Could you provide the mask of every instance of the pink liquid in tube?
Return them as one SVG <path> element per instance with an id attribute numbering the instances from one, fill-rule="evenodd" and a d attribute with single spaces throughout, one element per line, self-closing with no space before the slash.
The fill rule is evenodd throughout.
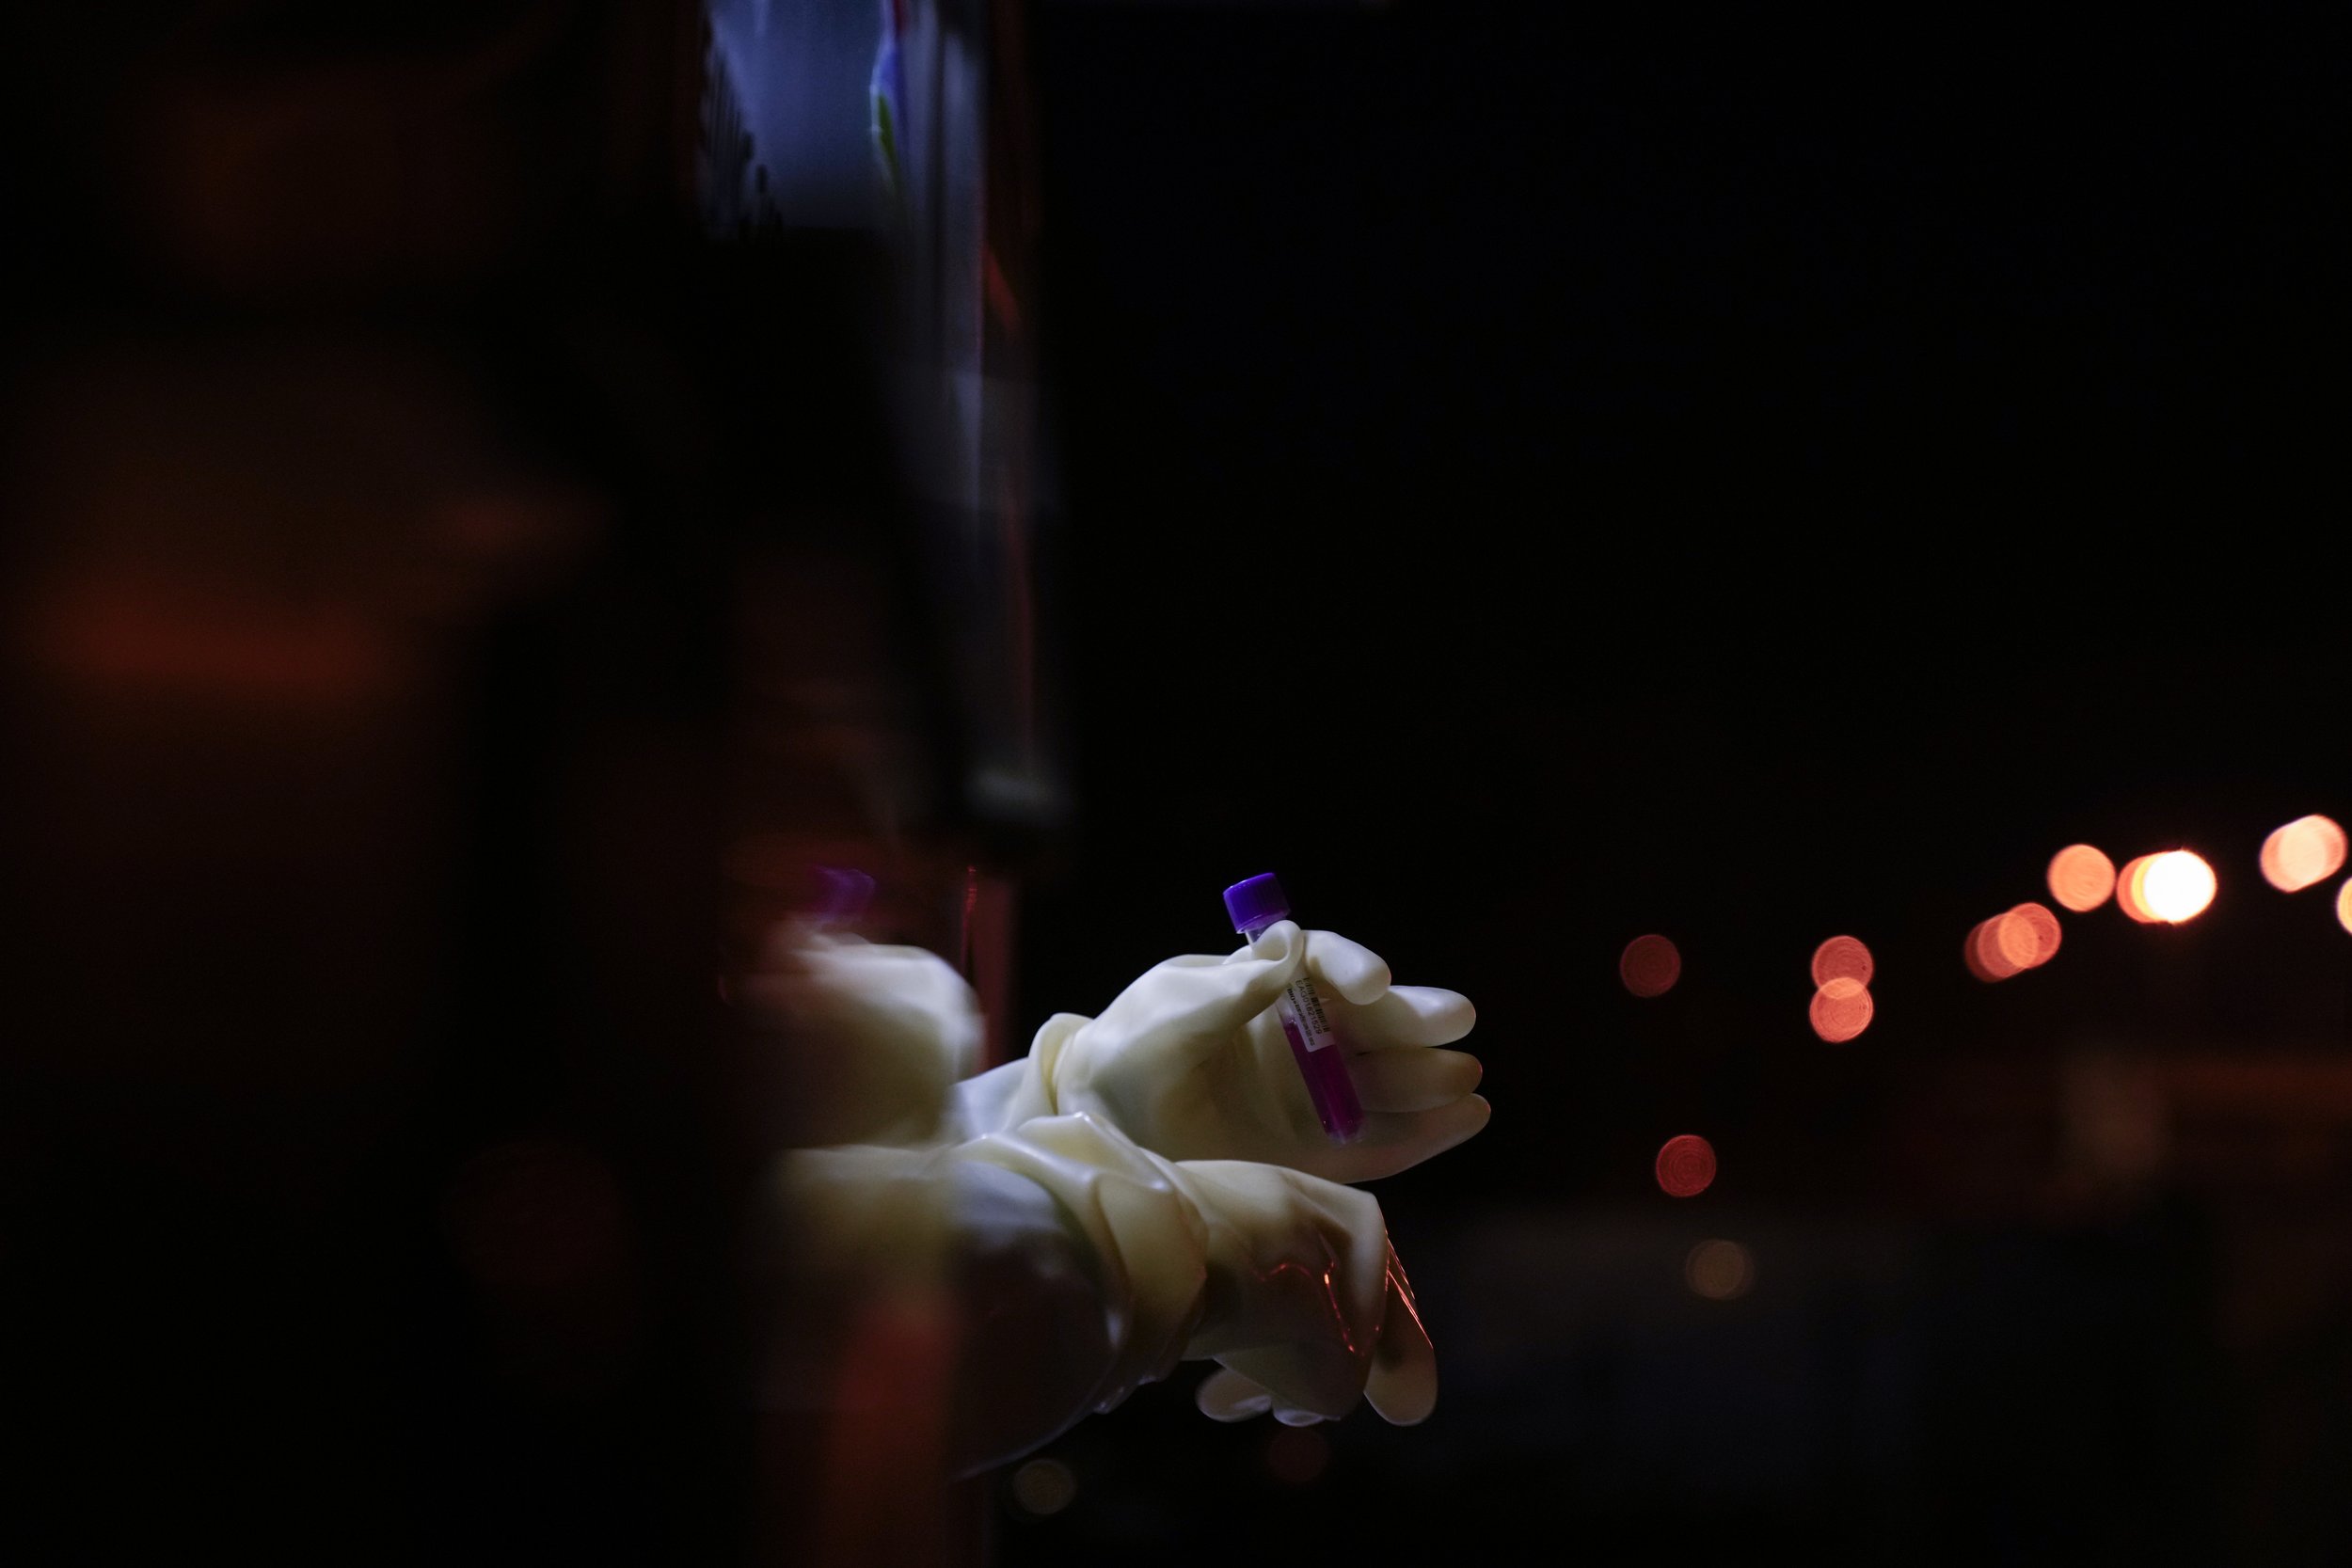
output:
<path id="1" fill-rule="evenodd" d="M 1362 1132 L 1365 1117 L 1346 1066 L 1345 1057 L 1311 977 L 1303 967 L 1274 1007 L 1322 1126 L 1333 1142 L 1350 1142 Z M 1225 889 L 1225 905 L 1236 931 L 1252 943 L 1266 927 L 1292 915 L 1287 899 L 1276 877 L 1269 873 L 1248 879 Z"/>

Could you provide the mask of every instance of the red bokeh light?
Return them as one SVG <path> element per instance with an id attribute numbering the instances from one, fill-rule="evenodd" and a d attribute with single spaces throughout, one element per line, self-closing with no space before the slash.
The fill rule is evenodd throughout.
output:
<path id="1" fill-rule="evenodd" d="M 1867 1028 L 1874 1015 L 1874 1002 L 1868 990 L 1858 980 L 1837 976 L 1818 989 L 1809 1008 L 1809 1019 L 1815 1033 L 1827 1043 L 1842 1043 L 1855 1037 Z"/>
<path id="2" fill-rule="evenodd" d="M 1287 1485 L 1304 1486 L 1320 1478 L 1328 1467 L 1332 1453 L 1327 1439 L 1311 1426 L 1279 1426 L 1270 1435 L 1265 1451 L 1265 1466 L 1274 1479 Z"/>
<path id="3" fill-rule="evenodd" d="M 1638 937 L 1624 949 L 1619 966 L 1621 979 L 1628 990 L 1637 997 L 1649 998 L 1662 994 L 1677 982 L 1682 963 L 1676 944 L 1662 935 L 1649 934 Z"/>
<path id="4" fill-rule="evenodd" d="M 1674 1197 L 1692 1197 L 1707 1190 L 1717 1175 L 1717 1158 L 1708 1141 L 1693 1133 L 1671 1137 L 1661 1148 L 1655 1163 L 1656 1179 L 1661 1191 Z"/>
<path id="5" fill-rule="evenodd" d="M 1868 947 L 1858 939 L 1848 935 L 1838 935 L 1824 941 L 1815 951 L 1811 965 L 1811 974 L 1817 989 L 1836 980 L 1847 979 L 1867 987 L 1874 974 L 1874 958 Z"/>
<path id="6" fill-rule="evenodd" d="M 1999 940 L 2000 926 L 2007 916 L 1997 916 L 1980 923 L 1971 930 L 1963 945 L 1963 958 L 1972 975 L 1980 981 L 1993 982 L 2007 979 L 2019 973 L 2022 967 L 2008 957 Z"/>

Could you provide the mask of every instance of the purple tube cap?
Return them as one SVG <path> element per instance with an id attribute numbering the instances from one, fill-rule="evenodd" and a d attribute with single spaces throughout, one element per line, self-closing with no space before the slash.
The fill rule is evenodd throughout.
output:
<path id="1" fill-rule="evenodd" d="M 1252 877 L 1230 886 L 1224 893 L 1225 904 L 1236 932 L 1249 932 L 1290 916 L 1292 909 L 1275 874 L 1268 873 Z"/>

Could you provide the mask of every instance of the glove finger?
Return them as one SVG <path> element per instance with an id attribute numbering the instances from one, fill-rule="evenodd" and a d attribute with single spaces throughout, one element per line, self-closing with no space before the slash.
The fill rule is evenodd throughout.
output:
<path id="1" fill-rule="evenodd" d="M 1390 990 L 1391 978 L 1389 967 L 1379 957 L 1357 942 L 1327 930 L 1311 930 L 1306 933 L 1307 949 L 1306 961 L 1309 971 L 1349 1003 L 1363 1006 L 1372 1004 Z"/>
<path id="2" fill-rule="evenodd" d="M 1273 1408 L 1274 1395 L 1263 1386 L 1238 1372 L 1220 1367 L 1204 1379 L 1196 1390 L 1196 1404 L 1202 1414 L 1220 1422 L 1236 1422 L 1267 1413 Z"/>
<path id="3" fill-rule="evenodd" d="M 1466 1053 L 1443 1049 L 1400 1048 L 1369 1052 L 1351 1056 L 1347 1065 L 1361 1105 L 1369 1112 L 1408 1113 L 1431 1110 L 1453 1103 L 1475 1089 L 1484 1073 L 1479 1060 Z"/>
<path id="4" fill-rule="evenodd" d="M 1296 1163 L 1310 1173 L 1336 1182 L 1354 1184 L 1377 1180 L 1406 1170 L 1474 1136 L 1487 1124 L 1492 1107 L 1482 1096 L 1472 1095 L 1438 1109 L 1412 1113 L 1372 1113 L 1367 1116 L 1364 1132 L 1353 1143 L 1326 1145 L 1302 1151 Z"/>
<path id="5" fill-rule="evenodd" d="M 1437 1361 L 1433 1345 L 1416 1309 L 1400 1263 L 1391 1252 L 1389 1299 L 1365 1390 L 1365 1399 L 1384 1419 L 1394 1425 L 1414 1425 L 1425 1419 L 1433 1412 L 1438 1393 Z"/>
<path id="6" fill-rule="evenodd" d="M 1278 1343 L 1220 1354 L 1216 1358 L 1232 1373 L 1267 1391 L 1272 1412 L 1306 1413 L 1331 1419 L 1343 1418 L 1360 1399 L 1369 1369 L 1364 1357 L 1341 1343 L 1304 1338 L 1289 1343 Z"/>
<path id="7" fill-rule="evenodd" d="M 1396 986 L 1361 1006 L 1350 1006 L 1340 1023 L 1348 1043 L 1366 1050 L 1394 1046 L 1438 1046 L 1451 1044 L 1468 1035 L 1476 1022 L 1475 1010 L 1467 997 L 1452 990 L 1420 986 Z"/>
<path id="8" fill-rule="evenodd" d="M 1278 1422 L 1290 1426 L 1308 1426 L 1335 1418 L 1283 1400 L 1264 1385 L 1231 1368 L 1219 1367 L 1197 1386 L 1195 1400 L 1198 1408 L 1212 1419 L 1232 1424 L 1270 1413 Z"/>
<path id="9" fill-rule="evenodd" d="M 1131 1006 L 1141 1008 L 1142 1027 L 1152 1033 L 1219 1044 L 1271 1006 L 1297 975 L 1305 946 L 1303 932 L 1286 920 L 1268 927 L 1252 946 L 1221 959 L 1203 957 L 1180 958 L 1163 962 L 1113 1003 L 1103 1018 L 1126 1022 Z"/>

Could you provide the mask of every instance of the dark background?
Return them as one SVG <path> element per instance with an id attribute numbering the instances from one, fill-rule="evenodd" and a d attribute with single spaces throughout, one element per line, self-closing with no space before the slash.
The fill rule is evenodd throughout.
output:
<path id="1" fill-rule="evenodd" d="M 1049 1011 L 1095 1009 L 1153 960 L 1224 943 L 1217 890 L 1273 868 L 1306 915 L 1476 1001 L 1492 1128 L 1379 1192 L 1442 1356 L 1446 1394 L 1422 1428 L 1210 1426 L 1180 1377 L 1051 1444 L 1041 1489 L 981 1483 L 1006 1563 L 1805 1550 L 1820 1560 L 2337 1561 L 2352 1449 L 2352 1040 L 2333 884 L 2283 897 L 2254 875 L 2263 835 L 2308 811 L 2348 816 L 2343 739 L 2344 56 L 2315 19 L 2283 8 L 2149 15 L 1406 4 L 1368 9 L 1041 3 L 1027 13 L 1041 183 L 1036 304 L 1053 495 L 1037 558 L 1073 811 L 1042 834 L 947 824 L 890 892 L 936 915 L 977 863 L 1018 885 L 1016 1046 Z M 870 833 L 904 734 L 952 738 L 957 674 L 921 600 L 866 325 L 887 306 L 878 248 L 839 233 L 713 246 L 682 206 L 701 102 L 691 6 L 311 6 L 259 0 L 11 15 L 0 188 L 29 277 L 1 301 L 9 534 L 0 541 L 0 956 L 11 1011 L 0 1071 L 0 1370 L 41 1450 L 0 1522 L 28 1561 L 215 1544 L 305 1561 L 739 1560 L 775 1541 L 745 1514 L 777 1469 L 743 1389 L 763 1321 L 739 1249 L 784 1103 L 710 984 L 793 890 L 764 871 Z M 2124 857 L 2186 845 L 2218 869 L 2213 910 L 2178 929 L 2074 915 L 2049 967 L 1994 987 L 1966 976 L 1960 942 L 2077 839 Z M 1844 1048 L 1806 1029 L 1807 955 L 1840 931 L 1876 950 L 1878 1020 Z M 1707 1237 L 1752 1249 L 1754 1288 L 1727 1302 L 1685 1288 L 1684 1255 Z M 1661 1196 L 1650 1161 L 1679 1132 L 1709 1137 L 1723 1171 L 1703 1196 Z M 1626 941 L 1655 930 L 1680 944 L 1681 983 L 1639 1002 L 1615 978 Z"/>
<path id="2" fill-rule="evenodd" d="M 2341 54 L 2289 10 L 2137 14 L 1464 5 L 1361 12 L 1047 6 L 1037 18 L 1051 371 L 1068 528 L 1058 598 L 1079 804 L 1071 866 L 1025 906 L 1024 1016 L 1090 1007 L 1171 946 L 1215 947 L 1219 885 L 1278 868 L 1305 917 L 1366 940 L 1411 979 L 1472 995 L 1494 1122 L 1477 1142 L 1380 1189 L 1444 1359 L 1449 1390 L 1426 1428 L 1391 1433 L 1366 1413 L 1328 1433 L 1327 1463 L 1301 1435 L 1201 1428 L 1177 1390 L 1082 1427 L 1054 1450 L 1079 1483 L 1068 1512 L 1009 1528 L 1008 1560 L 1194 1560 L 1246 1538 L 1268 1558 L 1382 1549 L 1507 1558 L 1693 1548 L 2035 1561 L 2075 1550 L 2183 1560 L 2326 1561 L 2344 1533 L 2345 1147 L 2338 1113 L 2174 1099 L 2172 1158 L 2127 1192 L 2066 1196 L 2065 1063 L 2086 1051 L 2139 1062 L 2343 1061 L 2346 941 L 2317 891 L 2282 898 L 2254 875 L 2262 836 L 2306 810 L 2343 814 L 2341 468 Z M 2085 838 L 2117 858 L 2186 845 L 2218 869 L 2213 911 L 2179 929 L 2075 915 L 2050 968 L 1993 988 L 1967 977 L 1959 946 L 1976 921 L 2042 891 L 2048 855 Z M 1805 1025 L 1810 949 L 1837 931 L 1875 948 L 1877 1022 L 1851 1046 L 1822 1046 Z M 1757 1284 L 1739 1302 L 1697 1302 L 1680 1281 L 1682 1249 L 1709 1235 L 1754 1246 Z M 1651 1184 L 1657 1145 L 1692 1130 L 1720 1150 L 1717 1185 L 1679 1203 Z M 1617 985 L 1618 950 L 1652 929 L 1680 943 L 1682 983 L 1646 1003 Z"/>

